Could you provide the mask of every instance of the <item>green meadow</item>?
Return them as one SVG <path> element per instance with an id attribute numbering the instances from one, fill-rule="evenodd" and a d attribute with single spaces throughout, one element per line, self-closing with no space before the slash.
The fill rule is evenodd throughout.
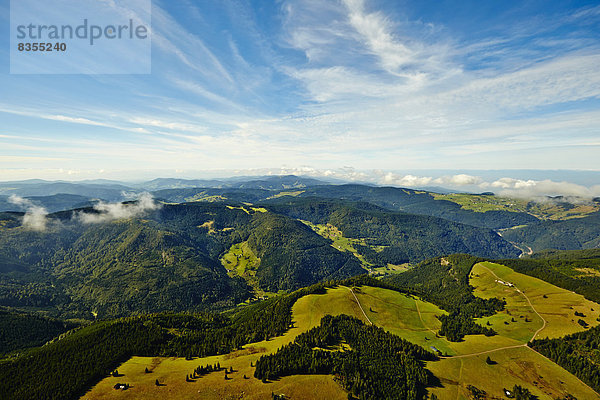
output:
<path id="1" fill-rule="evenodd" d="M 600 306 L 586 300 L 581 296 L 528 276 L 517 273 L 504 266 L 487 262 L 475 265 L 470 276 L 475 295 L 485 298 L 494 297 L 505 299 L 507 309 L 490 317 L 478 319 L 479 324 L 489 325 L 499 334 L 493 336 L 469 335 L 461 342 L 450 342 L 436 334 L 441 325 L 437 317 L 445 312 L 436 306 L 413 296 L 386 289 L 373 287 L 339 287 L 328 289 L 326 294 L 303 296 L 293 306 L 294 326 L 284 335 L 265 341 L 248 345 L 232 353 L 198 359 L 133 357 L 118 368 L 121 377 L 107 377 L 81 398 L 88 399 L 161 399 L 201 399 L 265 399 L 272 394 L 283 394 L 293 399 L 346 399 L 347 395 L 330 375 L 312 375 L 292 376 L 264 383 L 253 377 L 254 370 L 252 366 L 262 355 L 272 353 L 293 340 L 299 334 L 319 324 L 322 317 L 328 314 L 347 314 L 381 327 L 431 351 L 435 349 L 450 357 L 427 363 L 427 367 L 439 380 L 439 385 L 428 389 L 442 399 L 470 399 L 467 385 L 473 385 L 487 392 L 489 396 L 502 397 L 504 388 L 511 388 L 516 384 L 526 387 L 541 399 L 555 399 L 570 393 L 579 399 L 598 398 L 597 394 L 565 370 L 526 346 L 531 337 L 557 337 L 584 329 L 573 316 L 575 311 L 583 312 L 590 326 L 597 324 Z M 187 383 L 185 377 L 199 365 L 217 364 L 234 370 L 225 381 L 224 372 L 214 372 Z M 112 389 L 116 382 L 129 383 L 132 387 L 126 391 Z M 244 256 L 243 244 L 229 252 L 237 256 Z M 486 362 L 487 356 L 491 358 L 492 364 Z M 155 385 L 157 379 L 162 386 Z"/>

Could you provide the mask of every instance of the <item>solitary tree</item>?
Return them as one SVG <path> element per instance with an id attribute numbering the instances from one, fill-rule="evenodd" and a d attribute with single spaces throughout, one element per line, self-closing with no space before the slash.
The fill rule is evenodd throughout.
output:
<path id="1" fill-rule="evenodd" d="M 160 386 L 159 380 L 157 378 L 155 381 L 155 386 Z"/>

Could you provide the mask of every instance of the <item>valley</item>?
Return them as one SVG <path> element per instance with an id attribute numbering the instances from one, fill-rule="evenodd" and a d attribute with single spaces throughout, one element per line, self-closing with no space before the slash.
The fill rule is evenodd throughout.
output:
<path id="1" fill-rule="evenodd" d="M 41 200 L 54 207 L 76 203 L 83 206 L 43 215 L 43 230 L 28 227 L 24 213 L 0 212 L 0 305 L 5 326 L 0 346 L 5 359 L 0 362 L 0 392 L 22 400 L 46 391 L 54 398 L 99 399 L 206 398 L 265 398 L 272 394 L 296 398 L 380 398 L 390 392 L 392 398 L 484 399 L 502 398 L 505 389 L 525 388 L 539 399 L 561 399 L 570 394 L 579 399 L 599 398 L 600 380 L 589 367 L 598 362 L 595 337 L 600 322 L 600 252 L 582 247 L 593 246 L 598 211 L 578 206 L 526 205 L 487 195 L 432 195 L 427 191 L 354 185 L 331 185 L 276 179 L 207 188 L 184 187 L 158 188 L 157 197 L 122 203 L 85 203 L 85 197 L 59 196 Z M 547 240 L 579 249 L 536 251 Z M 219 363 L 220 370 L 196 375 L 197 368 Z M 373 349 L 370 338 L 383 344 Z M 587 244 L 571 246 L 584 237 Z M 114 388 L 116 384 L 128 385 L 126 390 Z M 567 226 L 573 235 L 560 233 Z M 9 377 L 18 370 L 18 380 Z"/>

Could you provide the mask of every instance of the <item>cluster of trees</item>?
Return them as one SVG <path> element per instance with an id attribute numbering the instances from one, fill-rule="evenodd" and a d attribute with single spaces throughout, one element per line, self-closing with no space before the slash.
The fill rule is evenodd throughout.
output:
<path id="1" fill-rule="evenodd" d="M 600 392 L 600 368 L 597 367 L 600 363 L 600 327 L 593 327 L 588 330 L 557 339 L 538 339 L 533 341 L 528 345 L 537 351 L 555 362 L 576 376 L 598 392 Z"/>
<path id="2" fill-rule="evenodd" d="M 529 391 L 530 390 L 519 385 L 514 385 L 511 392 L 514 397 L 515 400 L 537 400 L 538 398 Z"/>
<path id="3" fill-rule="evenodd" d="M 326 316 L 321 320 L 320 325 L 298 336 L 295 341 L 279 349 L 275 354 L 262 356 L 257 362 L 254 376 L 265 381 L 288 375 L 303 374 L 334 374 L 343 387 L 353 395 L 363 399 L 421 399 L 425 393 L 424 388 L 432 381 L 429 372 L 422 366 L 422 361 L 438 359 L 435 355 L 422 348 L 372 325 L 366 325 L 357 319 L 346 315 Z M 349 349 L 345 348 L 339 349 L 341 343 L 348 345 Z"/>
<path id="4" fill-rule="evenodd" d="M 193 379 L 196 379 L 196 376 L 202 376 L 208 374 L 212 372 L 217 372 L 225 369 L 220 366 L 220 362 L 215 364 L 208 364 L 205 366 L 199 366 L 195 368 L 192 375 L 193 375 Z"/>
<path id="5" fill-rule="evenodd" d="M 114 371 L 116 367 L 132 356 L 155 356 L 200 357 L 228 353 L 247 343 L 259 341 L 283 334 L 292 324 L 292 307 L 297 299 L 307 294 L 323 292 L 325 284 L 317 284 L 286 295 L 278 296 L 244 308 L 232 315 L 205 313 L 161 313 L 97 322 L 87 326 L 69 331 L 62 339 L 22 353 L 19 357 L 0 362 L 0 398 L 22 399 L 43 398 L 56 398 L 67 399 L 78 398 L 91 386 Z"/>
<path id="6" fill-rule="evenodd" d="M 496 333 L 491 329 L 476 324 L 473 319 L 491 315 L 504 309 L 505 302 L 496 298 L 484 299 L 472 295 L 473 289 L 469 284 L 469 274 L 474 264 L 484 260 L 474 256 L 457 254 L 445 257 L 439 257 L 422 262 L 414 268 L 401 274 L 394 275 L 384 279 L 386 283 L 409 292 L 414 293 L 448 311 L 450 315 L 439 317 L 442 324 L 440 334 L 447 336 L 448 340 L 455 341 L 460 341 L 468 334 L 481 334 L 492 335 Z"/>
<path id="7" fill-rule="evenodd" d="M 470 315 L 462 313 L 453 312 L 447 315 L 441 315 L 437 317 L 442 323 L 440 328 L 439 335 L 445 336 L 450 341 L 457 342 L 462 340 L 465 335 L 478 334 L 483 334 L 486 336 L 493 336 L 497 333 L 493 329 L 477 324 Z"/>

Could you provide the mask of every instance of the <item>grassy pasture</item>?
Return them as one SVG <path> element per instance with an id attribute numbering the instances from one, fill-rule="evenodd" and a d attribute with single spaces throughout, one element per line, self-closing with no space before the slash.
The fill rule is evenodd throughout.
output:
<path id="1" fill-rule="evenodd" d="M 384 267 L 376 267 L 371 269 L 373 276 L 382 276 L 400 273 L 404 272 L 411 269 L 411 265 L 407 263 L 398 265 L 389 263 Z"/>
<path id="2" fill-rule="evenodd" d="M 227 269 L 230 274 L 247 278 L 254 277 L 260 261 L 251 250 L 246 241 L 240 243 L 234 244 L 227 253 L 225 253 L 221 259 L 221 264 Z"/>
<path id="3" fill-rule="evenodd" d="M 599 324 L 596 320 L 600 306 L 585 299 L 581 296 L 529 276 L 517 273 L 507 267 L 493 263 L 486 262 L 475 265 L 471 273 L 470 284 L 475 287 L 474 295 L 485 298 L 498 297 L 506 300 L 506 310 L 493 316 L 479 319 L 479 323 L 485 325 L 489 320 L 492 328 L 498 332 L 497 336 L 485 339 L 490 349 L 527 343 L 539 329 L 538 337 L 557 337 L 583 330 L 574 315 L 575 311 L 583 312 L 587 317 L 583 318 L 591 325 Z M 600 397 L 574 376 L 557 365 L 531 349 L 523 346 L 470 356 L 465 355 L 481 351 L 473 340 L 476 336 L 467 336 L 465 341 L 454 345 L 462 356 L 427 363 L 427 368 L 440 379 L 442 387 L 430 389 L 441 399 L 470 399 L 466 386 L 470 384 L 486 391 L 489 396 L 501 397 L 503 388 L 508 388 L 516 384 L 526 387 L 541 399 L 554 399 L 570 394 L 580 399 L 595 399 Z M 513 283 L 515 287 L 500 284 L 497 280 Z M 488 356 L 497 364 L 491 365 L 485 363 Z M 532 301 L 530 305 L 523 293 Z M 542 318 L 546 320 L 546 326 L 541 330 L 544 325 Z M 534 312 L 533 307 L 541 316 Z"/>
<path id="4" fill-rule="evenodd" d="M 364 239 L 359 239 L 344 237 L 342 232 L 336 227 L 330 224 L 314 224 L 308 221 L 300 220 L 302 222 L 310 227 L 319 235 L 333 241 L 332 246 L 338 250 L 344 252 L 350 252 L 360 261 L 362 266 L 372 271 L 373 264 L 366 261 L 362 255 L 358 252 L 354 246 L 356 244 L 365 246 L 369 246 Z M 383 247 L 379 246 L 370 246 L 376 251 L 381 251 Z"/>
<path id="5" fill-rule="evenodd" d="M 283 345 L 293 341 L 297 335 L 317 325 L 323 316 L 345 314 L 354 316 L 366 323 L 368 322 L 348 287 L 338 287 L 327 291 L 326 295 L 308 295 L 298 300 L 293 308 L 294 327 L 284 335 L 270 340 L 245 346 L 243 350 L 224 355 L 208 357 L 200 359 L 134 357 L 117 368 L 123 377 L 107 377 L 88 392 L 82 399 L 150 399 L 159 398 L 186 399 L 190 398 L 217 399 L 237 398 L 260 399 L 268 398 L 271 392 L 286 395 L 294 399 L 346 399 L 347 395 L 331 376 L 312 375 L 287 377 L 265 384 L 253 378 L 254 368 L 250 367 L 261 355 L 274 352 Z M 427 347 L 433 345 L 442 351 L 449 350 L 444 343 L 445 339 L 436 339 L 430 329 L 438 329 L 441 323 L 434 317 L 442 312 L 436 306 L 396 292 L 380 288 L 362 287 L 355 292 L 367 316 L 376 324 Z M 218 362 L 224 367 L 233 367 L 236 372 L 229 375 L 232 379 L 225 381 L 223 372 L 215 372 L 200 378 L 195 382 L 185 382 L 185 376 L 199 365 L 214 364 Z M 128 383 L 133 387 L 127 391 L 113 390 L 116 382 Z M 155 379 L 166 386 L 155 387 Z M 153 371 L 148 374 L 143 371 L 147 367 Z M 243 380 L 243 374 L 252 378 Z"/>
<path id="6" fill-rule="evenodd" d="M 133 357 L 118 368 L 123 377 L 108 377 L 91 389 L 83 398 L 88 399 L 156 399 L 160 398 L 185 399 L 191 398 L 212 399 L 268 399 L 271 393 L 284 394 L 293 399 L 345 399 L 347 395 L 331 376 L 307 375 L 286 377 L 273 382 L 263 383 L 253 378 L 254 368 L 250 367 L 261 355 L 271 353 L 291 341 L 299 334 L 317 325 L 325 314 L 347 314 L 382 327 L 429 350 L 433 347 L 455 357 L 427 363 L 427 368 L 440 379 L 440 385 L 429 390 L 441 399 L 469 399 L 466 385 L 471 384 L 497 397 L 502 396 L 502 389 L 517 384 L 527 387 L 541 399 L 553 399 L 570 393 L 581 399 L 593 399 L 599 397 L 568 372 L 524 345 L 543 324 L 522 296 L 515 289 L 498 284 L 490 270 L 503 280 L 512 283 L 525 292 L 541 315 L 548 320 L 548 326 L 539 334 L 560 335 L 584 329 L 570 321 L 570 313 L 582 309 L 591 325 L 600 307 L 579 296 L 496 264 L 484 263 L 473 268 L 471 282 L 477 295 L 483 297 L 497 296 L 506 298 L 508 311 L 479 321 L 485 324 L 488 319 L 499 334 L 495 336 L 468 335 L 463 342 L 455 343 L 435 335 L 441 324 L 436 317 L 444 312 L 434 305 L 394 291 L 372 287 L 355 288 L 354 293 L 360 303 L 360 307 L 348 287 L 329 289 L 325 295 L 308 295 L 298 300 L 293 308 L 294 327 L 283 336 L 246 346 L 241 350 L 229 354 L 198 359 Z M 215 372 L 191 382 L 185 382 L 185 376 L 198 366 L 218 363 L 225 368 L 233 367 L 235 371 L 226 382 L 223 372 Z M 116 382 L 129 383 L 133 387 L 127 391 L 111 389 Z M 485 360 L 488 354 L 496 364 L 488 365 Z M 166 386 L 155 387 L 155 379 Z M 143 373 L 146 366 L 153 371 L 149 374 Z M 494 350 L 510 346 L 523 346 L 502 350 Z M 472 353 L 490 351 L 479 356 Z M 523 322 L 526 315 L 530 322 Z"/>
<path id="7" fill-rule="evenodd" d="M 597 319 L 600 315 L 600 305 L 585 299 L 583 296 L 555 286 L 539 279 L 518 273 L 505 266 L 488 262 L 475 265 L 471 273 L 470 283 L 475 287 L 474 295 L 485 298 L 495 297 L 507 299 L 507 311 L 479 320 L 483 324 L 490 320 L 493 328 L 501 335 L 519 340 L 529 341 L 537 329 L 543 325 L 543 321 L 533 312 L 525 297 L 526 295 L 535 309 L 546 321 L 546 327 L 539 332 L 536 338 L 556 338 L 584 330 L 582 326 L 577 323 L 580 318 L 590 326 L 599 325 Z M 494 282 L 498 279 L 503 281 L 513 283 L 523 294 L 513 288 Z M 522 315 L 528 317 L 532 322 L 526 323 L 524 318 L 518 318 Z M 575 312 L 583 313 L 585 317 L 575 316 Z M 513 324 L 512 317 L 517 321 Z M 510 322 L 506 326 L 503 322 Z M 498 278 L 493 276 L 492 271 Z"/>
<path id="8" fill-rule="evenodd" d="M 520 347 L 472 357 L 462 358 L 451 358 L 433 362 L 428 362 L 426 367 L 440 379 L 441 387 L 430 388 L 429 392 L 437 395 L 439 399 L 471 399 L 466 388 L 469 384 L 486 391 L 490 399 L 495 398 L 504 399 L 503 388 L 511 388 L 516 384 L 527 388 L 540 399 L 553 399 L 562 398 L 568 394 L 572 394 L 578 399 L 596 399 L 600 398 L 597 394 L 582 383 L 574 376 L 541 355 L 526 347 Z M 486 360 L 488 355 L 495 364 L 487 365 Z"/>
<path id="9" fill-rule="evenodd" d="M 206 357 L 201 359 L 133 357 L 118 368 L 123 377 L 107 377 L 84 395 L 81 399 L 115 399 L 119 398 L 136 399 L 236 399 L 240 398 L 255 399 L 268 399 L 272 391 L 277 394 L 285 394 L 295 399 L 313 399 L 317 398 L 338 399 L 347 399 L 347 394 L 330 376 L 312 375 L 287 377 L 276 381 L 264 384 L 253 377 L 254 369 L 250 367 L 250 362 L 255 363 L 261 355 L 274 352 L 282 346 L 294 340 L 297 335 L 317 325 L 325 314 L 349 314 L 365 320 L 350 291 L 346 288 L 329 289 L 326 295 L 309 295 L 299 299 L 293 307 L 294 327 L 282 336 L 246 346 L 241 350 L 225 355 Z M 237 371 L 229 375 L 232 379 L 225 381 L 223 372 L 214 372 L 192 382 L 185 382 L 185 376 L 193 371 L 197 366 L 218 363 L 224 367 L 232 367 Z M 113 387 L 116 382 L 129 383 L 133 387 L 126 391 L 114 390 Z M 155 379 L 166 386 L 155 387 Z M 146 374 L 143 369 L 152 369 L 152 373 Z M 252 379 L 243 379 L 243 374 Z"/>

